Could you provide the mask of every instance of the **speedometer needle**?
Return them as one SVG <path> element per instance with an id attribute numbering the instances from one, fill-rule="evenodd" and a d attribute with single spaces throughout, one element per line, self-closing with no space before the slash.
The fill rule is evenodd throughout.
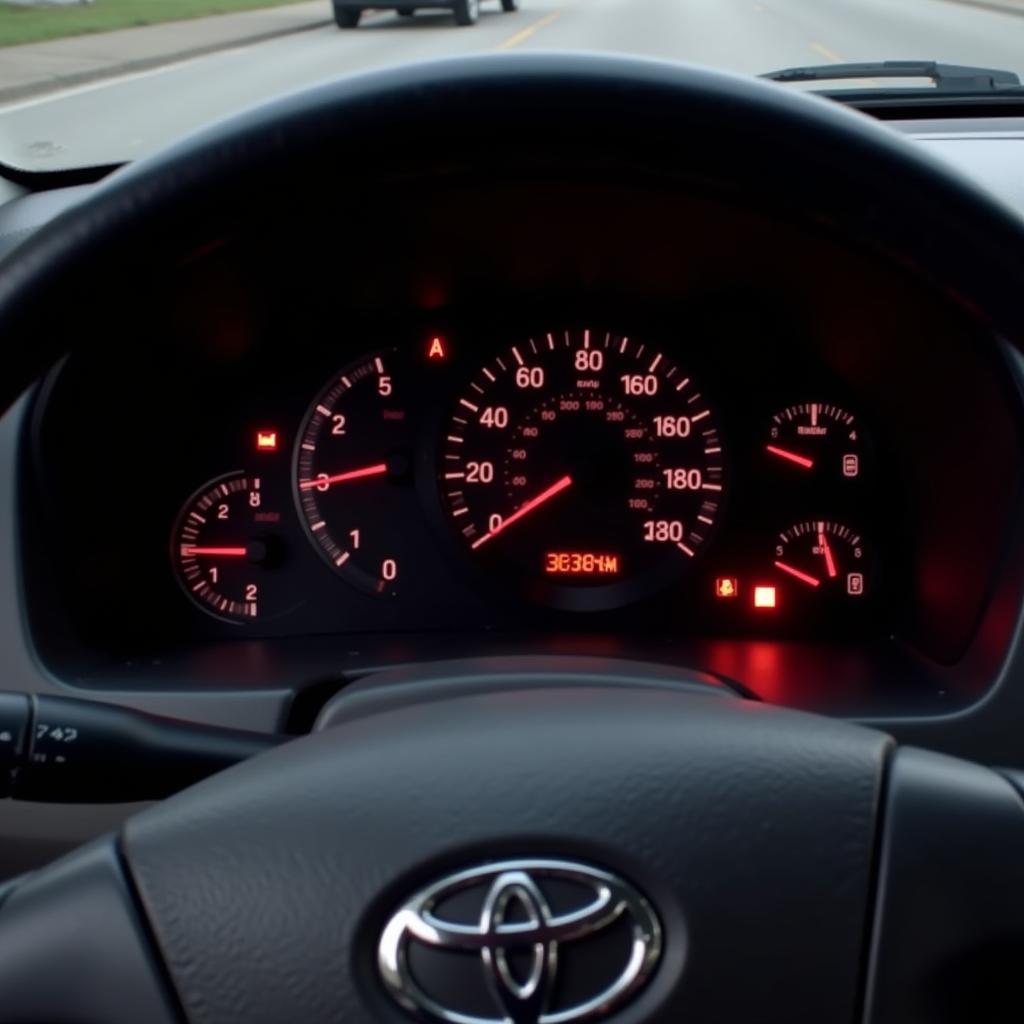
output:
<path id="1" fill-rule="evenodd" d="M 307 490 L 315 488 L 325 489 L 332 485 L 387 473 L 388 467 L 386 463 L 380 463 L 362 468 L 336 474 L 331 476 L 321 475 L 312 479 L 300 480 L 299 484 L 300 490 Z"/>
<path id="2" fill-rule="evenodd" d="M 475 550 L 510 526 L 553 497 L 570 486 L 573 482 L 570 476 L 566 475 L 542 492 L 523 504 L 514 512 L 487 533 L 480 537 L 471 544 L 471 548 Z"/>

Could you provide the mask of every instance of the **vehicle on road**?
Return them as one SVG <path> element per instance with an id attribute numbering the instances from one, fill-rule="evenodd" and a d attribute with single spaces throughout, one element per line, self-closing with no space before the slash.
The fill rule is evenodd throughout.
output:
<path id="1" fill-rule="evenodd" d="M 452 12 L 456 24 L 463 27 L 475 25 L 479 17 L 482 0 L 427 0 L 411 5 L 405 0 L 385 0 L 371 4 L 373 10 L 395 10 L 401 17 L 411 17 L 421 10 L 448 10 Z M 332 0 L 334 19 L 339 28 L 348 29 L 357 27 L 363 14 L 370 6 L 357 0 Z M 520 0 L 499 0 L 501 8 L 504 12 L 510 13 L 519 9 Z"/>

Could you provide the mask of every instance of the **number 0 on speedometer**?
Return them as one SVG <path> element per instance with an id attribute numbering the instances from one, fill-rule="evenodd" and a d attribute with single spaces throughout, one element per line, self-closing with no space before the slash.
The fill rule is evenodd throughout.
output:
<path id="1" fill-rule="evenodd" d="M 719 515 L 725 485 L 724 458 L 715 412 L 698 384 L 661 352 L 632 337 L 584 330 L 537 335 L 517 344 L 481 368 L 459 396 L 446 427 L 440 474 L 442 497 L 454 525 L 472 556 L 502 583 L 515 585 L 540 601 L 580 610 L 616 607 L 664 586 L 692 560 L 710 537 Z"/>

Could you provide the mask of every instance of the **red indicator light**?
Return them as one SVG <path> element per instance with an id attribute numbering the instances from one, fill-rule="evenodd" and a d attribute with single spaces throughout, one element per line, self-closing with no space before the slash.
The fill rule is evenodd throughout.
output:
<path id="1" fill-rule="evenodd" d="M 278 448 L 278 433 L 274 430 L 257 430 L 256 435 L 256 450 L 260 452 L 276 451 Z"/>
<path id="2" fill-rule="evenodd" d="M 447 356 L 446 348 L 443 341 L 439 336 L 435 336 L 430 341 L 427 355 L 429 360 L 444 360 Z"/>
<path id="3" fill-rule="evenodd" d="M 544 570 L 546 574 L 563 575 L 615 575 L 619 573 L 620 567 L 619 556 L 615 555 L 586 552 L 548 552 L 545 556 Z"/>
<path id="4" fill-rule="evenodd" d="M 738 579 L 730 577 L 718 577 L 715 581 L 715 594 L 717 598 L 724 599 L 730 599 L 738 596 Z"/>
<path id="5" fill-rule="evenodd" d="M 772 586 L 763 586 L 759 585 L 754 587 L 754 597 L 753 602 L 755 608 L 775 608 L 777 605 L 777 594 L 776 587 Z"/>

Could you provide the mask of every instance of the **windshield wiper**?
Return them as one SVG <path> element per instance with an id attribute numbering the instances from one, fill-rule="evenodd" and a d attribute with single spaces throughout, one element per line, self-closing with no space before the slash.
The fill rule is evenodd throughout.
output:
<path id="1" fill-rule="evenodd" d="M 1004 70 L 939 63 L 934 61 L 881 61 L 877 62 L 844 63 L 816 66 L 795 67 L 766 73 L 760 76 L 780 83 L 822 82 L 839 80 L 921 78 L 930 79 L 935 87 L 926 91 L 933 93 L 982 94 L 1024 92 L 1021 81 L 1016 73 Z"/>

